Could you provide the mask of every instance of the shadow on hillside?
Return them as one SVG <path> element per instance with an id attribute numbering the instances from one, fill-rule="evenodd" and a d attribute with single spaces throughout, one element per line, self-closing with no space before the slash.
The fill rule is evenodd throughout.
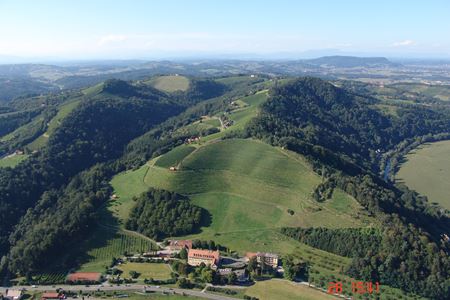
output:
<path id="1" fill-rule="evenodd" d="M 207 210 L 203 208 L 201 208 L 202 214 L 201 222 L 200 222 L 199 226 L 195 226 L 197 227 L 193 230 L 192 234 L 198 234 L 202 232 L 202 227 L 208 227 L 211 225 L 212 221 L 212 214 Z"/>
<path id="2" fill-rule="evenodd" d="M 61 256 L 60 261 L 56 265 L 61 272 L 61 268 L 65 270 L 77 270 L 84 264 L 91 261 L 96 258 L 89 254 L 90 251 L 107 246 L 109 241 L 110 241 L 117 237 L 119 230 L 118 221 L 107 208 L 108 202 L 97 211 L 98 217 L 96 222 L 88 225 L 86 229 L 82 235 L 73 238 L 77 242 L 73 242 L 66 246 L 66 250 L 64 256 Z"/>

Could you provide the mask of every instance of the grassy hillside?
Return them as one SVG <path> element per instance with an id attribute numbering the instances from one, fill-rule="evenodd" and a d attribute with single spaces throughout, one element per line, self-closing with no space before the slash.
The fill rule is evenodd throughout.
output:
<path id="1" fill-rule="evenodd" d="M 0 160 L 0 167 L 14 167 L 22 161 L 26 159 L 29 156 L 27 155 L 15 155 L 11 156 L 7 156 L 1 159 Z"/>
<path id="2" fill-rule="evenodd" d="M 164 155 L 158 159 L 155 163 L 155 165 L 159 167 L 168 168 L 172 166 L 176 166 L 181 163 L 182 160 L 196 149 L 192 146 L 183 145 L 178 147 L 177 147 Z"/>
<path id="3" fill-rule="evenodd" d="M 172 75 L 174 76 L 160 76 L 149 81 L 148 83 L 150 83 L 153 87 L 157 89 L 165 92 L 186 91 L 189 87 L 190 82 L 188 78 L 183 76 L 178 76 Z"/>
<path id="4" fill-rule="evenodd" d="M 300 156 L 268 145 L 261 142 L 252 140 L 233 139 L 222 141 L 212 142 L 200 147 L 182 160 L 179 171 L 171 171 L 166 167 L 160 167 L 156 165 L 164 156 L 158 159 L 155 165 L 151 163 L 135 171 L 124 173 L 115 177 L 112 184 L 120 198 L 121 204 L 113 209 L 117 209 L 116 214 L 122 218 L 126 218 L 129 209 L 132 205 L 131 196 L 142 191 L 147 187 L 157 187 L 189 195 L 193 203 L 206 209 L 212 214 L 212 222 L 210 226 L 203 229 L 202 233 L 194 237 L 214 240 L 227 245 L 236 250 L 243 251 L 257 247 L 285 252 L 292 248 L 284 245 L 276 229 L 283 226 L 359 227 L 368 225 L 371 221 L 367 218 L 355 200 L 338 190 L 330 201 L 320 205 L 310 197 L 313 188 L 320 182 L 319 176 L 312 172 Z M 288 214 L 288 209 L 294 211 L 294 215 Z M 165 155 L 172 156 L 172 151 Z"/>
<path id="5" fill-rule="evenodd" d="M 417 149 L 409 153 L 406 157 L 406 161 L 402 164 L 400 169 L 396 176 L 396 182 L 404 182 L 407 186 L 428 197 L 430 202 L 436 202 L 445 208 L 450 209 L 450 180 L 450 161 L 449 157 L 450 151 L 450 141 L 442 141 L 421 146 Z"/>
<path id="6" fill-rule="evenodd" d="M 26 147 L 31 150 L 38 150 L 45 146 L 47 142 L 49 137 L 56 129 L 61 123 L 66 116 L 78 106 L 81 101 L 80 99 L 75 99 L 59 106 L 57 114 L 48 122 L 46 132 L 30 143 Z"/>
<path id="7" fill-rule="evenodd" d="M 238 232 L 247 232 L 277 228 L 283 226 L 316 226 L 345 227 L 362 226 L 361 220 L 357 220 L 350 215 L 359 213 L 359 208 L 355 201 L 342 193 L 336 193 L 332 200 L 323 205 L 317 204 L 310 196 L 313 189 L 320 182 L 320 178 L 312 172 L 300 157 L 257 141 L 247 140 L 224 140 L 201 147 L 183 160 L 180 171 L 174 172 L 151 165 L 144 180 L 147 185 L 171 190 L 190 195 L 193 202 L 209 211 L 213 215 L 211 226 L 203 229 L 202 238 L 214 238 L 219 232 L 222 242 L 233 242 L 235 238 L 228 239 L 226 235 Z M 345 202 L 342 207 L 334 203 L 338 201 Z M 295 215 L 288 214 L 288 209 L 293 210 Z"/>

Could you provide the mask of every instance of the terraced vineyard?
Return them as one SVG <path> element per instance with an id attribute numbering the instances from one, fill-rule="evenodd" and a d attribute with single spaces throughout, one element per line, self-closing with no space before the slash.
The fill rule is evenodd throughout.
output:
<path id="1" fill-rule="evenodd" d="M 67 275 L 66 273 L 44 273 L 40 274 L 32 275 L 33 283 L 41 285 L 60 284 L 64 283 Z"/>
<path id="2" fill-rule="evenodd" d="M 156 245 L 151 241 L 134 233 L 128 232 L 116 231 L 111 228 L 101 227 L 93 234 L 91 239 L 86 242 L 83 246 L 86 254 L 82 259 L 82 263 L 79 269 L 80 271 L 91 272 L 102 272 L 105 270 L 105 266 L 109 266 L 110 262 L 113 257 L 120 257 L 127 253 L 139 253 L 146 252 L 152 249 L 156 249 Z"/>

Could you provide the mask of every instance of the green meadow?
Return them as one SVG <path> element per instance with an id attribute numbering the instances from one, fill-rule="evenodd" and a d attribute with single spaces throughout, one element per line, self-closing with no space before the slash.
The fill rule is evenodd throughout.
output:
<path id="1" fill-rule="evenodd" d="M 405 162 L 401 165 L 400 169 L 396 175 L 396 181 L 405 183 L 410 188 L 415 190 L 421 194 L 427 196 L 430 202 L 436 202 L 446 209 L 450 209 L 450 141 L 442 141 L 420 146 L 405 156 Z"/>
<path id="2" fill-rule="evenodd" d="M 26 159 L 29 156 L 27 155 L 15 155 L 13 156 L 7 156 L 1 159 L 0 160 L 0 168 L 3 167 L 3 168 L 8 167 L 14 168 L 12 167 L 14 167 L 22 161 Z"/>

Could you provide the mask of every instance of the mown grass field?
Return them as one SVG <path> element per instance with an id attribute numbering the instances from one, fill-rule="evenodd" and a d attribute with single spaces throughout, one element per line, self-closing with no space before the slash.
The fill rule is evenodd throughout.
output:
<path id="1" fill-rule="evenodd" d="M 247 289 L 245 294 L 249 296 L 255 297 L 261 300 L 271 300 L 275 299 L 280 300 L 289 300 L 293 299 L 300 300 L 311 300 L 334 299 L 338 299 L 335 297 L 327 294 L 318 290 L 313 289 L 303 285 L 291 282 L 284 280 L 279 280 L 271 279 L 273 280 L 259 282 Z"/>
<path id="2" fill-rule="evenodd" d="M 168 264 L 162 263 L 134 263 L 128 262 L 121 265 L 120 264 L 119 269 L 123 271 L 122 277 L 131 279 L 129 272 L 131 271 L 135 271 L 139 273 L 139 277 L 136 279 L 140 282 L 142 282 L 146 279 L 150 279 L 150 278 L 158 280 L 163 280 L 170 279 L 171 270 Z"/>
<path id="3" fill-rule="evenodd" d="M 0 168 L 10 167 L 12 168 L 14 167 L 22 161 L 26 159 L 29 156 L 27 155 L 16 155 L 12 156 L 8 156 L 1 159 L 0 160 Z"/>
<path id="4" fill-rule="evenodd" d="M 124 222 L 128 217 L 129 213 L 134 205 L 134 201 L 132 201 L 133 196 L 138 196 L 150 188 L 144 183 L 144 178 L 147 171 L 149 167 L 144 167 L 134 171 L 129 171 L 123 172 L 113 177 L 111 184 L 114 188 L 115 193 L 119 198 L 114 200 L 110 200 L 108 204 L 108 209 L 118 221 L 121 226 L 125 223 Z"/>
<path id="5" fill-rule="evenodd" d="M 149 83 L 154 87 L 162 91 L 169 92 L 182 91 L 186 91 L 189 87 L 190 82 L 188 78 L 183 76 L 176 76 L 173 75 L 169 76 L 160 76 L 151 80 Z"/>
<path id="6" fill-rule="evenodd" d="M 400 169 L 396 176 L 396 181 L 405 183 L 410 188 L 415 190 L 421 194 L 427 196 L 430 202 L 434 202 L 438 203 L 445 208 L 450 209 L 450 141 L 442 141 L 429 144 L 423 145 L 406 155 L 406 161 L 402 164 Z"/>
<path id="7" fill-rule="evenodd" d="M 182 145 L 180 146 L 175 148 L 156 160 L 155 165 L 156 166 L 164 168 L 169 168 L 173 166 L 176 166 L 181 163 L 182 160 L 188 155 L 193 152 L 196 148 L 191 146 L 186 145 Z"/>

